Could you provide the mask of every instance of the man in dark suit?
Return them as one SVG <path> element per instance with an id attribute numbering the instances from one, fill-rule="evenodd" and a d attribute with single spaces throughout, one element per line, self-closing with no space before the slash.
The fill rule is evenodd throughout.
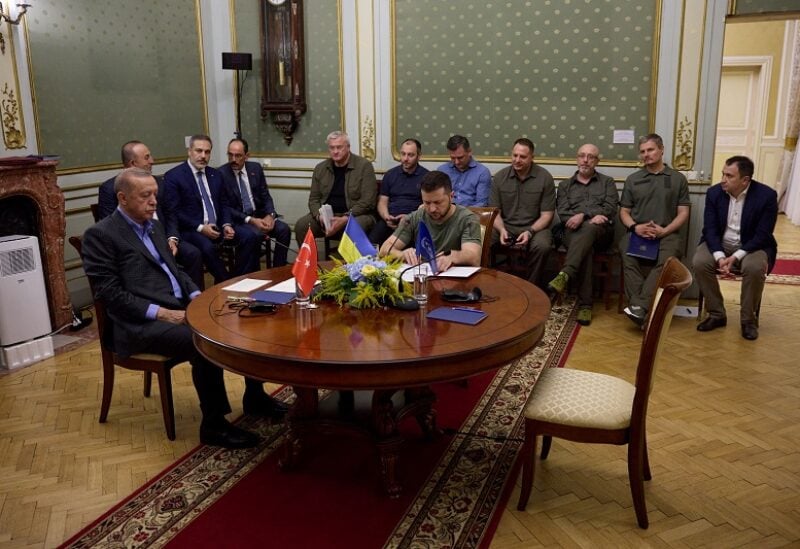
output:
<path id="1" fill-rule="evenodd" d="M 701 291 L 706 299 L 708 315 L 696 328 L 703 333 L 727 325 L 726 313 L 717 275 L 727 276 L 738 274 L 742 275 L 740 316 L 742 337 L 754 341 L 758 336 L 758 319 L 756 312 L 760 303 L 766 277 L 774 265 L 777 253 L 777 243 L 773 234 L 777 218 L 777 193 L 769 187 L 752 179 L 754 164 L 748 157 L 734 156 L 726 160 L 720 184 L 707 189 L 702 236 L 693 260 L 695 275 Z"/>
<path id="2" fill-rule="evenodd" d="M 247 161 L 249 154 L 248 144 L 244 139 L 236 138 L 229 142 L 227 152 L 229 162 L 219 168 L 224 184 L 225 191 L 228 195 L 228 201 L 230 218 L 242 227 L 237 226 L 238 231 L 252 231 L 259 239 L 268 234 L 277 241 L 272 262 L 274 267 L 287 265 L 287 255 L 291 234 L 289 226 L 279 219 L 267 183 L 263 170 L 258 163 Z"/>
<path id="3" fill-rule="evenodd" d="M 166 211 L 166 203 L 164 199 L 164 191 L 163 178 L 154 176 L 158 185 L 157 208 L 154 218 L 160 221 L 164 227 L 168 238 L 168 244 L 178 264 L 191 278 L 194 283 L 200 288 L 204 288 L 202 257 L 199 250 L 190 243 L 180 241 L 175 218 Z M 137 167 L 151 173 L 154 160 L 148 147 L 140 141 L 133 140 L 126 143 L 122 146 L 121 153 L 123 168 Z M 102 183 L 98 191 L 98 220 L 109 216 L 117 209 L 118 201 L 114 188 L 115 176 Z"/>
<path id="4" fill-rule="evenodd" d="M 187 161 L 166 172 L 164 177 L 168 211 L 176 217 L 180 237 L 199 248 L 206 266 L 217 284 L 233 276 L 237 276 L 258 270 L 260 239 L 251 231 L 243 231 L 237 235 L 237 228 L 229 218 L 226 195 L 223 191 L 222 177 L 216 169 L 208 166 L 212 148 L 212 140 L 206 135 L 193 135 L 190 139 Z M 228 241 L 236 247 L 234 272 L 229 274 L 216 248 L 224 241 Z"/>
<path id="5" fill-rule="evenodd" d="M 201 356 L 194 347 L 190 328 L 185 323 L 185 307 L 200 292 L 189 277 L 178 268 L 169 249 L 162 223 L 152 220 L 157 206 L 157 184 L 151 174 L 138 168 L 128 168 L 119 175 L 115 184 L 120 207 L 112 214 L 86 230 L 83 239 L 83 265 L 94 289 L 96 298 L 104 302 L 113 325 L 113 341 L 109 342 L 117 352 L 126 355 L 142 352 L 153 352 L 189 361 L 192 366 L 192 378 L 199 397 L 203 417 L 200 429 L 200 440 L 205 444 L 234 448 L 252 447 L 258 443 L 258 436 L 231 425 L 224 416 L 231 411 L 225 390 L 222 370 Z M 247 379 L 244 399 L 245 413 L 281 418 L 286 409 L 264 393 L 260 382 Z"/>

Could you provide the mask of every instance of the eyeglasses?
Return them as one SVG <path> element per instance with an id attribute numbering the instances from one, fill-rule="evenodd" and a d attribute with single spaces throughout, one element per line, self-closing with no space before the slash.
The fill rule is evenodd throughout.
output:
<path id="1" fill-rule="evenodd" d="M 585 159 L 594 160 L 598 159 L 598 156 L 591 154 L 578 154 L 577 157 L 579 159 Z"/>

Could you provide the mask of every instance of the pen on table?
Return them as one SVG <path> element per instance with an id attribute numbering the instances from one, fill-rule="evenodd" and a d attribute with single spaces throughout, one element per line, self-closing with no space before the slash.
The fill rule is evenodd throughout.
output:
<path id="1" fill-rule="evenodd" d="M 459 311 L 476 312 L 481 312 L 480 309 L 468 307 L 451 307 L 451 310 Z"/>

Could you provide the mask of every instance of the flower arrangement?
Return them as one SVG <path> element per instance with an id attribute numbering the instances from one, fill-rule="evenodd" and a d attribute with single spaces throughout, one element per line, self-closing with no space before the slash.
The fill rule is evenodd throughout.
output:
<path id="1" fill-rule="evenodd" d="M 379 307 L 388 304 L 392 304 L 411 295 L 411 289 L 408 283 L 400 281 L 401 261 L 395 258 L 380 259 L 370 256 L 362 256 L 354 262 L 345 264 L 335 259 L 335 266 L 331 270 L 319 270 L 320 289 L 315 293 L 314 299 L 333 298 L 340 306 L 347 302 L 349 306 L 362 309 Z"/>

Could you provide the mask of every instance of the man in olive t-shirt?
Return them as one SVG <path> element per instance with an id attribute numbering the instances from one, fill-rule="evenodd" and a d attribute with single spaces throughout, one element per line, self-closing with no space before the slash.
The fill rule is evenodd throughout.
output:
<path id="1" fill-rule="evenodd" d="M 630 175 L 625 181 L 620 202 L 620 220 L 627 232 L 619 242 L 624 278 L 625 292 L 628 303 L 624 313 L 640 327 L 644 324 L 652 295 L 664 264 L 669 257 L 682 257 L 685 245 L 679 231 L 689 218 L 691 202 L 686 178 L 679 172 L 666 165 L 663 160 L 664 147 L 662 138 L 656 134 L 649 134 L 639 138 L 639 155 L 644 167 Z M 657 259 L 652 261 L 627 255 L 629 240 L 633 232 L 643 238 L 659 240 L 659 250 Z"/>
<path id="2" fill-rule="evenodd" d="M 526 249 L 526 257 L 529 281 L 544 288 L 541 277 L 551 249 L 552 243 L 551 233 L 548 229 L 553 219 L 556 206 L 556 195 L 553 177 L 547 170 L 534 163 L 534 145 L 528 138 L 520 138 L 515 141 L 512 151 L 512 164 L 498 172 L 493 176 L 489 205 L 501 209 L 495 220 L 494 226 L 497 232 L 493 246 L 506 247 L 512 246 Z"/>
<path id="3" fill-rule="evenodd" d="M 452 202 L 453 194 L 451 181 L 445 173 L 438 171 L 430 171 L 421 180 L 422 208 L 414 211 L 408 217 L 383 244 L 380 250 L 380 256 L 389 255 L 400 258 L 410 265 L 429 261 L 433 258 L 418 257 L 416 248 L 411 247 L 415 242 L 420 222 L 424 222 L 428 228 L 437 250 L 446 254 L 437 256 L 437 266 L 439 271 L 444 271 L 453 265 L 464 265 L 479 266 L 481 258 L 481 235 L 479 218 L 473 212 Z"/>

